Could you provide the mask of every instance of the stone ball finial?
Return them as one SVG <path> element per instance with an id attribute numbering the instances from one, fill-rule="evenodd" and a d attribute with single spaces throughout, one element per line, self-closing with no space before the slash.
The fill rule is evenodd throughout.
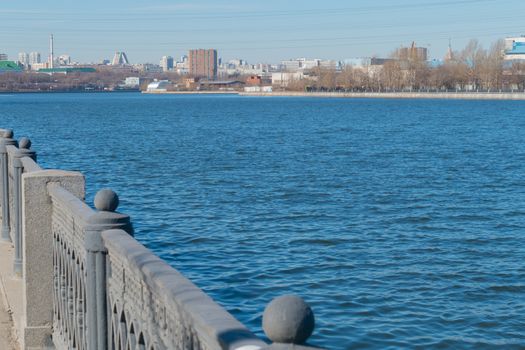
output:
<path id="1" fill-rule="evenodd" d="M 18 141 L 18 145 L 19 149 L 30 149 L 31 145 L 31 143 L 30 139 L 26 137 L 23 137 Z"/>
<path id="2" fill-rule="evenodd" d="M 100 211 L 106 211 L 113 212 L 117 209 L 119 202 L 118 196 L 115 192 L 110 189 L 101 189 L 96 195 L 94 199 L 94 204 L 96 209 Z"/>
<path id="3" fill-rule="evenodd" d="M 272 342 L 279 343 L 284 343 L 303 344 L 310 336 L 313 332 L 315 325 L 314 313 L 310 307 L 301 297 L 294 295 L 285 295 L 274 299 L 266 306 L 263 316 L 263 329 L 266 335 Z"/>
<path id="4" fill-rule="evenodd" d="M 7 130 L 4 130 L 3 137 L 6 138 L 13 138 L 14 134 L 13 130 L 9 129 L 5 129 Z"/>

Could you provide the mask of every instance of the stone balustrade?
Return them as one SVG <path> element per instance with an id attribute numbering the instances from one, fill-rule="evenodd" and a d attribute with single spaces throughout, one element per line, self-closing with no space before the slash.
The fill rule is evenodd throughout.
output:
<path id="1" fill-rule="evenodd" d="M 263 315 L 263 328 L 267 336 L 273 343 L 269 344 L 257 337 L 189 280 L 134 239 L 130 216 L 117 212 L 118 196 L 109 189 L 100 190 L 95 197 L 95 210 L 85 203 L 85 177 L 79 172 L 42 169 L 36 162 L 36 153 L 31 150 L 31 142 L 26 137 L 15 141 L 12 130 L 0 129 L 0 192 L 1 238 L 3 242 L 14 246 L 13 271 L 22 281 L 22 313 L 17 332 L 22 349 L 87 349 L 92 350 L 115 349 L 228 349 L 235 350 L 278 349 L 314 349 L 305 343 L 314 330 L 314 315 L 309 306 L 298 296 L 284 296 L 274 299 L 266 308 Z"/>

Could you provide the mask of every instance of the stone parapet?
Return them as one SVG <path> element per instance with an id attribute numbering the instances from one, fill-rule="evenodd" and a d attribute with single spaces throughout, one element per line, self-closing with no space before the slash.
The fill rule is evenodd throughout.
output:
<path id="1" fill-rule="evenodd" d="M 15 333 L 22 349 L 86 349 L 93 350 L 116 349 L 186 349 L 203 350 L 220 349 L 243 350 L 272 349 L 314 349 L 304 344 L 314 329 L 313 310 L 298 296 L 284 296 L 271 302 L 264 312 L 263 327 L 267 336 L 274 344 L 268 344 L 254 334 L 189 280 L 138 242 L 133 236 L 133 228 L 129 216 L 118 212 L 118 195 L 109 189 L 100 190 L 95 197 L 94 209 L 85 203 L 85 179 L 81 173 L 57 170 L 43 170 L 36 161 L 36 153 L 30 149 L 31 143 L 26 137 L 15 141 L 11 130 L 0 129 L 0 201 L 2 220 L 2 244 L 13 247 L 12 268 L 8 269 L 4 265 L 0 271 L 0 279 L 4 280 L 5 271 L 10 271 L 10 278 L 19 281 L 21 291 L 15 293 L 16 325 Z"/>

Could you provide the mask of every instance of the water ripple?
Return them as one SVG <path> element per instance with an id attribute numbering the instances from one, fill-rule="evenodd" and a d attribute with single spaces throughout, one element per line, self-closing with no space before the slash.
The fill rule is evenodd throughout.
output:
<path id="1" fill-rule="evenodd" d="M 523 349 L 525 345 L 525 236 L 523 232 L 525 225 L 525 125 L 523 121 L 523 101 L 453 101 L 278 99 L 265 99 L 230 97 L 146 96 L 135 94 L 72 94 L 36 95 L 3 95 L 0 104 L 1 127 L 13 127 L 18 136 L 30 136 L 44 166 L 85 172 L 90 202 L 96 189 L 110 186 L 121 195 L 120 210 L 132 216 L 137 238 L 196 283 L 261 337 L 261 315 L 267 302 L 277 295 L 293 293 L 302 294 L 315 310 L 317 326 L 310 343 L 332 349 Z"/>

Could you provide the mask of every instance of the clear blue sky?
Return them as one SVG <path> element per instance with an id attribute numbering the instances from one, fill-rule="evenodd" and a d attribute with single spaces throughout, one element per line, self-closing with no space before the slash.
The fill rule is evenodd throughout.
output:
<path id="1" fill-rule="evenodd" d="M 442 58 L 451 37 L 454 50 L 462 48 L 470 38 L 477 38 L 485 47 L 499 38 L 525 34 L 525 0 L 401 0 L 397 1 L 377 0 L 373 1 L 331 0 L 316 1 L 308 0 L 181 0 L 92 0 L 88 1 L 66 0 L 39 0 L 9 1 L 5 0 L 0 9 L 0 52 L 8 53 L 15 60 L 18 52 L 40 51 L 45 58 L 48 54 L 48 37 L 51 32 L 55 35 L 55 54 L 68 53 L 77 62 L 97 62 L 104 58 L 111 58 L 115 50 L 125 51 L 132 63 L 143 62 L 157 63 L 163 54 L 178 57 L 191 48 L 217 48 L 222 59 L 243 58 L 251 62 L 278 62 L 283 59 L 300 57 L 342 59 L 351 57 L 374 56 L 387 56 L 397 47 L 410 44 L 414 40 L 420 46 L 427 46 L 432 57 Z"/>

